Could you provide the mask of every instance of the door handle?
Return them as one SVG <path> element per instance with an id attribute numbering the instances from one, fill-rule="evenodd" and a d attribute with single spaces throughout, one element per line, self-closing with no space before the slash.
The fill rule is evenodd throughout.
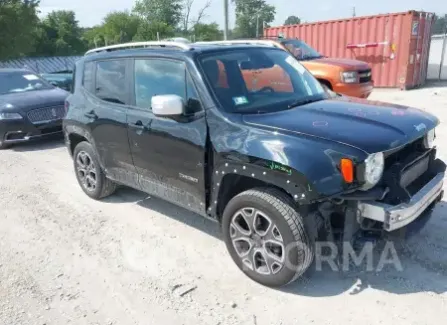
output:
<path id="1" fill-rule="evenodd" d="M 85 116 L 91 119 L 95 119 L 95 121 L 98 117 L 94 111 L 93 110 L 84 114 Z"/>
<path id="2" fill-rule="evenodd" d="M 134 123 L 130 125 L 132 126 L 132 127 L 136 129 L 143 130 L 147 129 L 146 128 L 145 124 L 144 126 L 141 120 L 139 120 Z"/>

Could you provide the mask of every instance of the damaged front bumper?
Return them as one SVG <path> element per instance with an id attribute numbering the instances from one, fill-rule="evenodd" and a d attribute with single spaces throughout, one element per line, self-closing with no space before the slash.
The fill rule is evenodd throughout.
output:
<path id="1" fill-rule="evenodd" d="M 358 205 L 358 217 L 369 219 L 383 223 L 383 229 L 389 232 L 405 227 L 414 221 L 426 212 L 432 209 L 434 204 L 442 199 L 443 193 L 443 186 L 444 172 L 440 172 L 416 193 L 411 198 L 408 202 L 404 202 L 397 205 L 393 205 L 375 201 L 361 201 Z"/>

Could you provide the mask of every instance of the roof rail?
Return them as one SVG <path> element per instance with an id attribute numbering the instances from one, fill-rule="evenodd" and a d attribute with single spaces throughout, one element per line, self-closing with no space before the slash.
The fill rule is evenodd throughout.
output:
<path id="1" fill-rule="evenodd" d="M 202 44 L 223 45 L 244 44 L 251 45 L 263 45 L 273 47 L 277 47 L 277 46 L 274 41 L 270 40 L 260 40 L 254 39 L 252 40 L 234 40 L 218 41 L 196 42 L 196 44 Z"/>
<path id="2" fill-rule="evenodd" d="M 86 52 L 85 55 L 87 55 L 104 51 L 111 51 L 124 49 L 135 48 L 159 47 L 173 47 L 180 48 L 186 50 L 191 49 L 191 46 L 185 43 L 180 42 L 166 41 L 146 41 L 144 42 L 134 42 L 119 44 L 112 45 L 93 49 Z"/>

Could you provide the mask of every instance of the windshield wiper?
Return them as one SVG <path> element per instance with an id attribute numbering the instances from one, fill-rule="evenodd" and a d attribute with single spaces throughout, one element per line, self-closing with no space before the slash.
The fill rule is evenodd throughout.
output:
<path id="1" fill-rule="evenodd" d="M 323 98 L 302 98 L 304 99 L 299 99 L 295 101 L 288 105 L 289 110 L 290 109 L 295 107 L 300 106 L 311 103 L 323 100 Z"/>

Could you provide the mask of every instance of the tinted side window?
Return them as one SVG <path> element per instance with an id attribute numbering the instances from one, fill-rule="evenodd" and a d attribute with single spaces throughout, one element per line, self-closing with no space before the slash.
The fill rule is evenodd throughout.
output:
<path id="1" fill-rule="evenodd" d="M 120 104 L 126 104 L 127 101 L 125 76 L 126 64 L 126 60 L 112 60 L 108 61 L 97 62 L 96 71 L 96 76 L 95 95 L 102 100 Z"/>
<path id="2" fill-rule="evenodd" d="M 184 64 L 185 63 L 173 61 L 152 59 L 143 59 L 139 60 L 135 60 L 135 102 L 137 107 L 147 109 L 151 109 L 151 98 L 156 95 L 177 95 L 186 99 L 186 68 Z"/>
<path id="3" fill-rule="evenodd" d="M 83 79 L 82 81 L 83 87 L 92 92 L 93 88 L 94 77 L 93 75 L 94 67 L 94 63 L 92 62 L 86 62 L 84 65 Z"/>

